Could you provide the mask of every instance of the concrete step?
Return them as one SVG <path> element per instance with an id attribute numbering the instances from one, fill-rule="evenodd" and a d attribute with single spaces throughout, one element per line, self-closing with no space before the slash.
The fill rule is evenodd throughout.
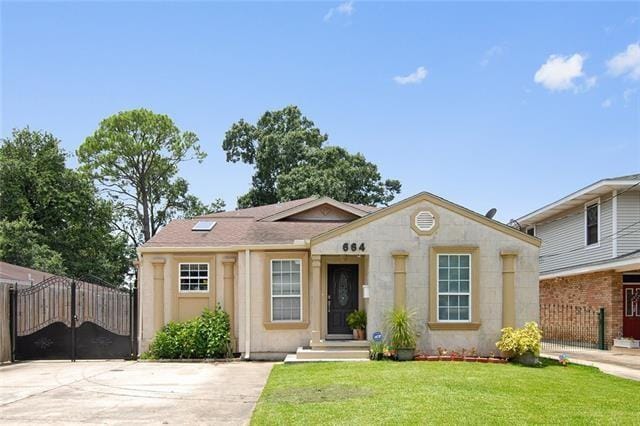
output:
<path id="1" fill-rule="evenodd" d="M 326 340 L 314 341 L 310 341 L 310 346 L 312 349 L 329 350 L 368 350 L 370 346 L 369 342 L 365 340 Z"/>
<path id="2" fill-rule="evenodd" d="M 360 358 L 356 359 L 334 358 L 324 358 L 312 359 L 314 358 L 306 359 L 299 359 L 296 354 L 288 354 L 283 362 L 286 364 L 302 363 L 317 362 L 368 362 L 369 360 L 368 358 L 364 359 Z"/>
<path id="3" fill-rule="evenodd" d="M 297 359 L 368 359 L 369 355 L 368 349 L 344 349 L 340 348 L 320 349 L 307 348 L 299 347 L 296 353 Z"/>

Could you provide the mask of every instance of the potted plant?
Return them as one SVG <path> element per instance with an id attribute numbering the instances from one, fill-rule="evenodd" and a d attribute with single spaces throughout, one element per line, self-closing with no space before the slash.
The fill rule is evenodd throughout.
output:
<path id="1" fill-rule="evenodd" d="M 415 313 L 404 309 L 395 309 L 388 313 L 386 319 L 387 335 L 390 336 L 392 346 L 396 349 L 397 359 L 400 361 L 405 361 L 413 359 L 413 355 L 415 351 L 417 338 L 418 335 L 415 320 Z"/>
<path id="2" fill-rule="evenodd" d="M 383 342 L 379 342 L 371 341 L 370 344 L 370 359 L 373 360 L 382 360 L 384 355 L 385 348 Z"/>
<path id="3" fill-rule="evenodd" d="M 348 326 L 353 330 L 354 338 L 357 340 L 365 340 L 366 336 L 365 331 L 367 321 L 366 312 L 362 310 L 357 310 L 352 312 L 347 316 L 346 321 Z"/>
<path id="4" fill-rule="evenodd" d="M 515 329 L 508 327 L 501 330 L 502 334 L 500 339 L 496 344 L 499 350 L 506 355 L 507 359 L 512 359 L 524 365 L 534 366 L 539 364 L 538 355 L 539 355 L 542 333 L 536 322 L 528 322 L 523 327 Z"/>

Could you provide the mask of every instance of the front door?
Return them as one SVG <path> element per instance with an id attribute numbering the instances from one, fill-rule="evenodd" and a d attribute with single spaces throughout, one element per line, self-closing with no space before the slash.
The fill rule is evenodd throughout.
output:
<path id="1" fill-rule="evenodd" d="M 635 339 L 640 339 L 640 283 L 628 284 L 623 284 L 623 299 L 624 303 L 623 322 L 623 337 L 632 337 Z"/>
<path id="2" fill-rule="evenodd" d="M 346 320 L 348 314 L 358 309 L 358 265 L 354 264 L 328 264 L 328 300 L 327 307 L 328 311 L 327 315 L 328 321 L 328 334 L 351 334 L 352 332 L 348 326 Z"/>

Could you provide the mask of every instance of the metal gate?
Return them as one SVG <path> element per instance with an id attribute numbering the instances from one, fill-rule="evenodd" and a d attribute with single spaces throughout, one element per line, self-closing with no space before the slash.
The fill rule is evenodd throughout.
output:
<path id="1" fill-rule="evenodd" d="M 54 276 L 32 287 L 11 289 L 11 302 L 12 356 L 16 360 L 57 359 L 125 359 L 135 356 L 135 291 L 117 289 L 99 280 L 77 280 L 65 277 Z"/>
<path id="2" fill-rule="evenodd" d="M 542 342 L 544 347 L 551 349 L 561 349 L 566 350 L 583 348 L 592 349 L 607 349 L 607 343 L 605 339 L 605 308 L 594 308 L 587 306 L 580 306 L 557 304 L 540 304 L 540 324 L 543 334 Z"/>

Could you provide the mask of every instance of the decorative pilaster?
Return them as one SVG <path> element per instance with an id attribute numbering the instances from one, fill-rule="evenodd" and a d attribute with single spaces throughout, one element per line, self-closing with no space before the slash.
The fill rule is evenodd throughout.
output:
<path id="1" fill-rule="evenodd" d="M 164 269 L 166 261 L 164 258 L 152 258 L 153 272 L 153 308 L 154 306 L 153 316 L 154 332 L 159 330 L 165 325 L 164 310 Z"/>
<path id="2" fill-rule="evenodd" d="M 222 259 L 223 267 L 223 308 L 228 315 L 229 314 L 232 345 L 234 351 L 237 350 L 237 334 L 235 326 L 236 323 L 235 318 L 235 296 L 234 294 L 235 290 L 234 281 L 235 283 L 234 266 L 236 261 L 236 257 L 226 257 Z"/>
<path id="3" fill-rule="evenodd" d="M 315 311 L 310 318 L 311 320 L 312 340 L 315 332 L 319 338 L 322 322 L 322 296 L 321 273 L 321 255 L 311 255 L 311 283 L 310 288 L 312 293 L 311 296 L 311 305 Z"/>
<path id="4" fill-rule="evenodd" d="M 391 253 L 394 259 L 394 308 L 399 309 L 404 308 L 406 303 L 406 260 L 409 254 L 407 251 L 392 251 Z"/>
<path id="5" fill-rule="evenodd" d="M 502 262 L 502 327 L 516 327 L 515 308 L 515 275 L 516 261 L 518 254 L 517 252 L 501 252 Z"/>

